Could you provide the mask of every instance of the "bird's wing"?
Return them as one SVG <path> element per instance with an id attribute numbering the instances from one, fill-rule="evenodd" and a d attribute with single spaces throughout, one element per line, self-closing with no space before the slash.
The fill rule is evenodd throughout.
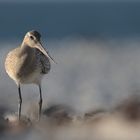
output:
<path id="1" fill-rule="evenodd" d="M 51 66 L 50 63 L 49 58 L 44 55 L 43 53 L 38 50 L 36 51 L 37 55 L 36 55 L 38 60 L 41 67 L 41 73 L 46 74 L 50 71 Z"/>

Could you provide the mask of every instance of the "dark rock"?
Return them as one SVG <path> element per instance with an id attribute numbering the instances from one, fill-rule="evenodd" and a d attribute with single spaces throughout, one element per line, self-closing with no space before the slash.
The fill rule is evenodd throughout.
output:
<path id="1" fill-rule="evenodd" d="M 119 105 L 114 109 L 116 110 L 123 114 L 126 118 L 132 121 L 135 121 L 140 120 L 140 96 L 138 95 L 133 95 L 131 96 L 127 99 L 121 102 L 120 105 Z"/>
<path id="2" fill-rule="evenodd" d="M 48 107 L 50 108 L 45 109 L 43 113 L 46 117 L 50 119 L 53 124 L 55 123 L 58 124 L 62 124 L 67 123 L 71 121 L 72 121 L 72 116 L 70 115 L 71 109 L 70 108 L 63 105 L 54 105 L 52 106 Z"/>

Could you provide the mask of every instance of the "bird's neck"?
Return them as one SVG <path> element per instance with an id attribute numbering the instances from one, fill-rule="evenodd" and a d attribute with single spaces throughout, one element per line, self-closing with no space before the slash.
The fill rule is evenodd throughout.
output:
<path id="1" fill-rule="evenodd" d="M 31 55 L 35 54 L 35 49 L 31 47 L 27 44 L 23 42 L 20 47 L 20 55 L 25 55 L 23 54 L 29 55 L 27 54 Z"/>

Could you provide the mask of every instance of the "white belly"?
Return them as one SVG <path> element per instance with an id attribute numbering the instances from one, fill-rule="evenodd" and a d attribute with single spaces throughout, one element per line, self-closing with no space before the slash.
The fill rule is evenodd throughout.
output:
<path id="1" fill-rule="evenodd" d="M 14 80 L 17 85 L 20 84 L 33 84 L 31 83 L 36 84 L 40 84 L 43 76 L 44 75 L 39 72 L 41 71 L 36 71 L 38 70 L 34 71 L 31 73 L 29 74 L 31 75 L 25 76 L 20 77 L 16 75 L 16 74 L 11 72 L 10 74 L 9 71 L 7 71 L 8 75 Z"/>
<path id="2" fill-rule="evenodd" d="M 24 84 L 29 84 L 33 83 L 36 84 L 40 84 L 43 76 L 40 72 L 34 72 L 30 74 L 31 75 L 26 77 L 22 77 L 22 80 L 21 78 L 17 80 L 19 80 L 19 83 Z"/>

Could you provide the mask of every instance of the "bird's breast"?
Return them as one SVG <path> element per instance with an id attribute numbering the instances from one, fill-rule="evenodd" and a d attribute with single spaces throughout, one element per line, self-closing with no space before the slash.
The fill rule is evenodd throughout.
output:
<path id="1" fill-rule="evenodd" d="M 47 74 L 49 72 L 50 68 L 50 63 L 49 59 L 40 52 L 38 50 L 32 49 L 28 49 L 28 47 L 26 51 L 17 50 L 19 49 L 17 47 L 15 50 L 11 51 L 8 55 L 6 59 L 5 64 L 6 71 L 8 74 L 12 79 L 21 83 L 36 83 L 40 82 L 40 80 L 43 74 Z"/>
<path id="2" fill-rule="evenodd" d="M 29 53 L 28 52 L 26 53 L 21 53 L 19 49 L 16 49 L 12 51 L 7 55 L 5 63 L 5 67 L 6 71 L 11 78 L 15 80 L 19 80 L 26 79 L 26 77 L 30 77 L 31 74 L 35 71 L 37 71 L 36 65 L 36 61 L 35 56 L 33 51 Z"/>

